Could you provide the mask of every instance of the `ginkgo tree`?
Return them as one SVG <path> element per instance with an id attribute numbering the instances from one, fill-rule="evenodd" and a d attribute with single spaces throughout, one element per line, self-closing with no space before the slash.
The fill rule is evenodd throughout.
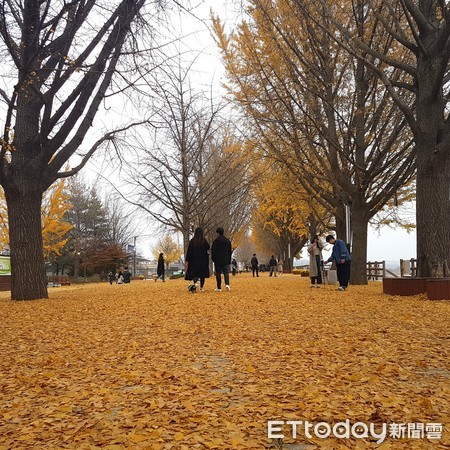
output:
<path id="1" fill-rule="evenodd" d="M 402 113 L 414 138 L 414 163 L 417 170 L 416 193 L 417 255 L 418 275 L 424 277 L 448 277 L 450 273 L 450 174 L 450 122 L 449 117 L 450 95 L 450 6 L 447 1 L 425 0 L 403 0 L 399 2 L 388 0 L 355 0 L 337 3 L 329 0 L 320 0 L 316 2 L 303 2 L 296 0 L 292 2 L 294 9 L 305 14 L 327 33 L 344 50 L 380 80 L 386 92 Z M 382 27 L 397 51 L 385 52 L 373 46 L 368 33 L 360 33 L 356 27 L 338 18 L 351 17 L 355 11 Z M 328 26 L 324 28 L 320 15 L 325 16 Z"/>
<path id="2" fill-rule="evenodd" d="M 70 196 L 64 192 L 65 184 L 64 179 L 55 184 L 55 188 L 47 191 L 42 207 L 42 228 L 44 255 L 47 261 L 53 255 L 59 255 L 67 242 L 67 234 L 72 227 L 72 225 L 64 219 L 66 213 L 72 206 L 70 202 Z"/>
<path id="3" fill-rule="evenodd" d="M 285 269 L 292 268 L 293 258 L 298 254 L 311 236 L 322 233 L 332 227 L 332 215 L 306 191 L 293 174 L 282 165 L 274 164 L 272 160 L 264 158 L 254 164 L 254 170 L 263 175 L 257 178 L 254 184 L 254 194 L 256 205 L 253 212 L 252 227 L 252 240 L 259 249 L 266 253 L 279 255 L 284 261 Z"/>
<path id="4" fill-rule="evenodd" d="M 382 83 L 364 64 L 342 49 L 329 35 L 325 29 L 330 16 L 318 7 L 314 11 L 317 24 L 293 0 L 250 0 L 248 10 L 248 19 L 240 24 L 236 31 L 228 34 L 218 18 L 214 21 L 217 40 L 222 52 L 228 75 L 228 89 L 247 117 L 254 136 L 258 136 L 268 157 L 284 164 L 322 207 L 333 209 L 338 236 L 346 240 L 344 206 L 350 209 L 353 235 L 352 284 L 366 284 L 367 238 L 368 223 L 413 177 L 415 168 L 412 138 L 401 110 L 388 96 Z M 352 14 L 341 17 L 348 27 L 353 27 L 370 41 L 372 46 L 382 53 L 401 52 L 381 25 L 373 17 L 355 9 Z M 399 84 L 407 81 L 407 77 L 400 71 L 394 71 L 392 76 Z M 404 95 L 405 104 L 413 103 L 412 95 Z"/>
<path id="5" fill-rule="evenodd" d="M 170 263 L 174 262 L 179 261 L 183 253 L 183 248 L 175 241 L 171 235 L 167 234 L 159 239 L 153 247 L 153 256 L 155 260 L 158 260 L 159 254 L 163 253 L 166 266 L 167 268 Z"/>
<path id="6" fill-rule="evenodd" d="M 47 191 L 44 197 L 41 208 L 42 226 L 43 252 L 45 260 L 49 260 L 52 257 L 59 255 L 67 242 L 67 234 L 73 226 L 66 220 L 67 213 L 72 207 L 70 200 L 70 196 L 65 189 L 65 180 L 60 180 Z M 6 203 L 3 190 L 0 187 L 0 245 L 3 250 L 9 250 L 9 224 Z"/>

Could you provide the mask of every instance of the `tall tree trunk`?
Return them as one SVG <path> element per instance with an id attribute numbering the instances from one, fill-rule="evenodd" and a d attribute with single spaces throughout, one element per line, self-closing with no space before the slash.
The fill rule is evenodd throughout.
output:
<path id="1" fill-rule="evenodd" d="M 416 208 L 417 234 L 417 259 L 418 277 L 450 277 L 450 153 L 447 149 L 447 155 L 438 155 L 435 164 L 431 164 L 420 157 L 421 152 L 418 148 L 418 162 Z"/>
<path id="2" fill-rule="evenodd" d="M 366 267 L 367 259 L 367 252 L 368 222 L 367 215 L 364 210 L 359 210 L 352 207 L 352 219 L 351 221 L 353 234 L 352 249 L 351 276 L 350 280 L 353 285 L 367 285 L 367 271 Z"/>
<path id="3" fill-rule="evenodd" d="M 289 272 L 290 273 L 292 272 L 293 266 L 294 257 L 293 256 L 289 257 L 287 256 L 285 260 L 283 262 L 283 270 L 285 270 Z"/>
<path id="4" fill-rule="evenodd" d="M 74 266 L 74 270 L 73 274 L 74 280 L 78 280 L 80 271 L 80 260 L 79 251 L 77 250 L 75 251 Z"/>
<path id="5" fill-rule="evenodd" d="M 418 276 L 425 277 L 437 277 L 450 276 L 450 150 L 448 142 L 448 132 L 443 132 L 446 120 L 445 116 L 446 104 L 442 87 L 439 81 L 442 77 L 442 68 L 447 67 L 448 59 L 441 60 L 441 54 L 433 56 L 421 54 L 418 59 L 418 77 L 417 122 L 420 132 L 416 136 L 416 154 L 417 174 L 416 197 L 417 251 L 417 260 Z M 433 34 L 423 40 L 428 45 L 427 39 L 434 39 Z M 441 86 L 435 93 L 437 85 Z"/>
<path id="6" fill-rule="evenodd" d="M 42 193 L 38 192 L 29 192 L 25 195 L 20 195 L 15 191 L 11 192 L 5 191 L 8 208 L 11 256 L 12 283 L 11 296 L 12 300 L 29 300 L 43 298 L 48 298 L 47 285 L 43 247 L 41 216 Z"/>
<path id="7" fill-rule="evenodd" d="M 186 256 L 188 246 L 190 238 L 189 227 L 189 226 L 190 225 L 186 224 L 184 229 L 183 230 L 183 246 L 184 256 Z"/>
<path id="8" fill-rule="evenodd" d="M 343 216 L 337 215 L 335 216 L 335 220 L 336 226 L 335 224 L 336 237 L 342 240 L 347 243 L 346 230 L 345 212 Z"/>

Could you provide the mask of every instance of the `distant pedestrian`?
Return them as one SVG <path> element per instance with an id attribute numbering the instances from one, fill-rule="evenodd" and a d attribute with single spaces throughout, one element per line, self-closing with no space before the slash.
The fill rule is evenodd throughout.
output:
<path id="1" fill-rule="evenodd" d="M 351 257 L 349 252 L 347 246 L 343 240 L 337 239 L 331 235 L 326 236 L 326 242 L 332 244 L 333 248 L 332 253 L 330 257 L 326 262 L 336 262 L 337 268 L 337 277 L 340 285 L 337 290 L 341 291 L 345 291 L 347 289 L 350 275 Z"/>
<path id="2" fill-rule="evenodd" d="M 259 263 L 255 253 L 251 259 L 252 276 L 255 277 L 255 273 L 256 273 L 256 277 L 259 277 Z"/>
<path id="3" fill-rule="evenodd" d="M 320 288 L 322 283 L 322 277 L 323 261 L 322 250 L 324 246 L 320 241 L 319 236 L 315 235 L 316 236 L 312 237 L 310 245 L 308 247 L 308 252 L 310 256 L 310 262 L 309 273 L 311 281 L 311 287 L 314 288 L 317 281 L 317 288 Z"/>
<path id="4" fill-rule="evenodd" d="M 277 262 L 275 258 L 273 254 L 269 262 L 269 268 L 270 272 L 269 276 L 271 277 L 273 274 L 276 278 L 277 274 L 276 272 Z"/>
<path id="5" fill-rule="evenodd" d="M 282 275 L 283 273 L 283 262 L 279 256 L 277 263 L 277 271 L 278 275 Z"/>
<path id="6" fill-rule="evenodd" d="M 185 258 L 186 264 L 186 271 L 185 280 L 193 280 L 194 284 L 192 289 L 190 286 L 190 292 L 195 292 L 198 286 L 198 282 L 200 279 L 200 291 L 204 290 L 205 279 L 210 276 L 209 269 L 209 251 L 210 247 L 208 242 L 204 237 L 203 229 L 199 227 L 194 230 L 194 237 L 190 240 Z"/>
<path id="7" fill-rule="evenodd" d="M 165 254 L 161 253 L 159 255 L 157 267 L 157 276 L 155 279 L 155 283 L 161 276 L 162 281 L 165 282 L 165 266 L 164 255 Z"/>
<path id="8" fill-rule="evenodd" d="M 217 288 L 214 290 L 221 292 L 222 272 L 224 276 L 225 286 L 227 291 L 230 291 L 229 274 L 229 270 L 231 262 L 232 250 L 231 241 L 224 236 L 224 229 L 220 226 L 216 231 L 218 237 L 213 241 L 211 249 L 211 258 L 214 263 L 214 267 L 216 276 Z"/>
<path id="9" fill-rule="evenodd" d="M 238 264 L 236 260 L 236 259 L 233 258 L 231 262 L 232 272 L 233 276 L 235 276 L 237 274 L 238 270 Z"/>
<path id="10" fill-rule="evenodd" d="M 128 267 L 125 267 L 125 269 L 122 275 L 123 275 L 123 282 L 127 284 L 131 282 L 131 279 L 132 275 L 130 271 L 129 272 Z"/>
<path id="11" fill-rule="evenodd" d="M 116 283 L 119 284 L 123 284 L 123 277 L 122 270 L 119 269 L 119 270 L 116 275 Z M 121 279 L 121 283 L 119 283 L 119 279 Z"/>
<path id="12" fill-rule="evenodd" d="M 114 280 L 115 280 L 115 275 L 111 270 L 108 274 L 108 278 L 110 283 L 110 285 L 112 285 Z"/>

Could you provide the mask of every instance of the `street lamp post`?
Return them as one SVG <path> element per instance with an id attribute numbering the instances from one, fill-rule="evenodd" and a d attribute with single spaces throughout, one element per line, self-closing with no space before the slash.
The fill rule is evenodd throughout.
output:
<path id="1" fill-rule="evenodd" d="M 288 266 L 289 274 L 291 271 L 291 248 L 290 239 L 288 242 L 288 262 L 289 260 Z"/>
<path id="2" fill-rule="evenodd" d="M 137 236 L 134 236 L 134 246 L 133 265 L 133 275 L 136 276 L 136 242 Z"/>

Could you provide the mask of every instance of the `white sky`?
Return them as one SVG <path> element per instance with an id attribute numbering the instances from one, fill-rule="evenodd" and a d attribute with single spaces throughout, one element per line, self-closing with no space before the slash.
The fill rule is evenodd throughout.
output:
<path id="1" fill-rule="evenodd" d="M 369 229 L 368 245 L 368 261 L 380 261 L 384 260 L 397 261 L 401 259 L 410 259 L 416 257 L 416 234 L 415 230 L 409 234 L 405 231 L 399 228 L 393 230 L 384 226 L 380 235 L 372 229 Z"/>
<path id="2" fill-rule="evenodd" d="M 220 55 L 212 36 L 210 28 L 210 10 L 218 14 L 221 20 L 225 22 L 228 28 L 232 28 L 236 15 L 236 9 L 233 5 L 233 0 L 206 0 L 198 2 L 199 6 L 195 9 L 195 14 L 201 21 L 193 17 L 174 17 L 172 21 L 173 25 L 180 30 L 180 35 L 185 36 L 181 45 L 196 52 L 202 51 L 195 64 L 199 75 L 199 83 L 209 88 L 212 84 L 217 91 L 221 91 L 220 85 L 223 80 L 224 72 L 220 59 Z M 401 258 L 408 259 L 416 256 L 416 232 L 409 233 L 399 228 L 393 230 L 385 226 L 380 232 L 376 232 L 370 226 L 368 240 L 368 261 L 378 260 L 397 261 Z M 148 235 L 152 230 L 148 229 L 137 241 L 138 250 L 145 256 L 151 257 L 150 247 L 156 241 L 150 239 Z M 88 179 L 97 171 L 99 166 L 95 163 L 91 163 L 86 169 Z"/>

